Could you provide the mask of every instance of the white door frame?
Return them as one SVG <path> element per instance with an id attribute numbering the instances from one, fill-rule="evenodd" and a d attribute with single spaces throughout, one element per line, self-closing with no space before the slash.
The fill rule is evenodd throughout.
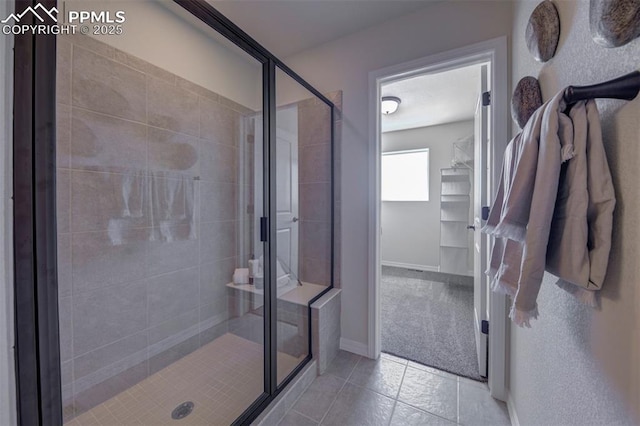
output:
<path id="1" fill-rule="evenodd" d="M 381 271 L 380 244 L 380 158 L 381 154 L 380 89 L 381 84 L 430 72 L 440 72 L 459 67 L 484 62 L 491 62 L 491 104 L 490 145 L 488 151 L 491 174 L 489 185 L 492 199 L 498 183 L 503 154 L 508 142 L 508 87 L 507 40 L 505 36 L 460 48 L 378 70 L 369 73 L 369 113 L 370 121 L 369 132 L 370 140 L 375 142 L 370 146 L 369 159 L 369 173 L 370 191 L 369 195 L 368 266 L 368 356 L 375 359 L 380 355 L 381 345 L 379 284 Z M 507 397 L 506 373 L 508 368 L 507 349 L 506 345 L 508 328 L 506 296 L 491 292 L 489 300 L 490 328 L 489 351 L 489 374 L 488 383 L 492 397 L 505 401 Z"/>

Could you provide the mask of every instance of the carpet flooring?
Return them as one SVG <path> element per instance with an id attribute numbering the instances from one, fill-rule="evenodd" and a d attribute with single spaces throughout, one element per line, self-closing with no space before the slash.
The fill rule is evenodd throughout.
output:
<path id="1" fill-rule="evenodd" d="M 439 277 L 437 273 L 422 272 L 383 266 L 381 284 L 382 334 L 382 351 L 461 376 L 480 381 L 487 381 L 478 374 L 473 321 L 473 289 L 472 280 L 451 279 L 444 275 Z M 446 282 L 433 281 L 439 279 Z"/>

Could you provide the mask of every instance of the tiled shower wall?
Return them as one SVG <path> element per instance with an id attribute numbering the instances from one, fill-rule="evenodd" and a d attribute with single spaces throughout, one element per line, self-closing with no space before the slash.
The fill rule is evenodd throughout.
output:
<path id="1" fill-rule="evenodd" d="M 57 184 L 59 299 L 63 397 L 67 411 L 83 411 L 100 400 L 135 383 L 225 332 L 227 315 L 226 287 L 237 264 L 238 227 L 241 221 L 250 226 L 251 220 L 239 220 L 238 152 L 243 149 L 252 158 L 252 146 L 243 148 L 245 141 L 239 141 L 242 121 L 251 111 L 197 85 L 87 36 L 58 37 L 57 114 Z M 244 185 L 246 195 L 250 197 L 251 185 Z"/>
<path id="2" fill-rule="evenodd" d="M 300 234 L 299 256 L 301 268 L 300 275 L 302 281 L 330 286 L 331 233 L 331 109 L 319 99 L 313 98 L 298 103 L 299 182 Z M 339 151 L 339 137 L 341 125 L 340 114 L 342 99 L 342 91 L 327 94 L 336 107 L 334 148 L 337 158 Z M 339 161 L 335 161 L 334 166 L 335 191 L 334 195 L 336 228 L 334 229 L 336 241 L 339 241 L 339 177 Z M 339 288 L 339 244 L 335 243 L 335 259 L 334 284 Z"/>

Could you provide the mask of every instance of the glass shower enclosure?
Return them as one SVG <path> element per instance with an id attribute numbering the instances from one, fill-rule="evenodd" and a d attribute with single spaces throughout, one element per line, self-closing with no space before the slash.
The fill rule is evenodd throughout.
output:
<path id="1" fill-rule="evenodd" d="M 20 399 L 50 424 L 163 424 L 186 417 L 204 424 L 242 424 L 251 421 L 310 359 L 310 303 L 333 285 L 333 104 L 204 1 L 65 1 L 58 10 L 123 11 L 126 15 L 122 34 L 64 34 L 53 39 L 34 36 L 35 50 L 55 49 L 55 69 L 34 61 L 34 74 L 56 92 L 48 100 L 56 112 L 49 116 L 56 135 L 35 134 L 45 142 L 35 146 L 36 154 L 52 156 L 43 168 L 33 166 L 35 179 L 45 183 L 32 193 L 49 202 L 32 217 L 22 217 L 47 238 L 31 240 L 35 252 L 43 253 L 55 266 L 16 293 L 16 298 L 32 299 L 31 310 L 54 320 L 54 326 L 34 333 L 47 354 L 39 359 L 42 386 L 30 393 L 25 371 L 17 373 L 25 391 Z M 30 349 L 24 345 L 17 358 L 28 359 Z M 17 131 L 16 145 L 30 137 Z M 50 291 L 33 296 L 39 285 Z M 30 260 L 17 255 L 27 269 Z M 30 323 L 22 310 L 24 327 Z"/>

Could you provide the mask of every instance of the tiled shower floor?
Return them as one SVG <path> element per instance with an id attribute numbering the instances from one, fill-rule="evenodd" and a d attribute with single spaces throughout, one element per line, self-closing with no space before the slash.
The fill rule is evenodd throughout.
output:
<path id="1" fill-rule="evenodd" d="M 179 426 L 194 425 L 221 426 L 229 425 L 263 392 L 263 346 L 232 334 L 227 333 L 114 397 L 67 422 L 66 426 L 95 425 L 175 425 Z M 286 354 L 278 353 L 278 369 L 282 376 L 292 370 L 302 360 Z M 195 405 L 192 413 L 184 419 L 172 420 L 171 413 L 175 407 L 186 401 L 192 401 Z"/>

